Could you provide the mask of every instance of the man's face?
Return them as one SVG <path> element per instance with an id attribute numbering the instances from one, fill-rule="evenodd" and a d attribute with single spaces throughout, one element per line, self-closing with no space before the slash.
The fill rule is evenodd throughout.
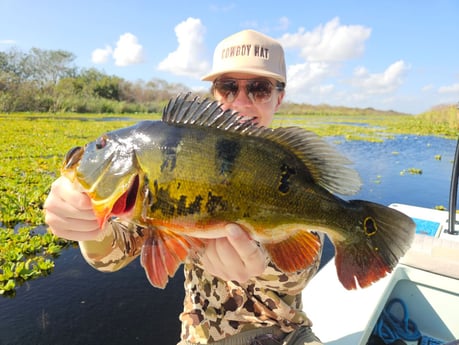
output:
<path id="1" fill-rule="evenodd" d="M 213 87 L 214 93 L 214 98 L 222 104 L 221 106 L 223 110 L 230 109 L 235 110 L 242 116 L 254 118 L 254 121 L 259 125 L 268 127 L 272 122 L 274 114 L 280 106 L 284 95 L 284 91 L 280 91 L 275 88 L 276 80 L 251 74 L 241 73 L 230 73 L 222 75 L 218 79 L 219 81 L 232 80 L 232 86 L 234 86 L 236 80 L 238 92 L 233 92 L 231 97 L 225 97 L 225 93 L 217 88 L 215 82 Z M 270 81 L 272 85 L 271 96 L 267 102 L 257 102 L 252 95 L 247 94 L 247 83 L 250 83 L 254 80 L 260 80 L 262 85 L 264 81 Z"/>

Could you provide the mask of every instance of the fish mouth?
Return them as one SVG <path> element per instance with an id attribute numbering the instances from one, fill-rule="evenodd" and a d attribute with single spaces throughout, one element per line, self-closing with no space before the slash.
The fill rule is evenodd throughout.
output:
<path id="1" fill-rule="evenodd" d="M 68 170 L 74 168 L 76 165 L 81 159 L 84 153 L 84 147 L 76 146 L 69 150 L 65 156 L 64 163 L 64 169 Z"/>
<path id="2" fill-rule="evenodd" d="M 139 187 L 139 176 L 135 174 L 135 176 L 130 184 L 129 188 L 120 196 L 114 204 L 111 213 L 116 216 L 119 216 L 130 212 L 134 208 L 137 198 Z"/>

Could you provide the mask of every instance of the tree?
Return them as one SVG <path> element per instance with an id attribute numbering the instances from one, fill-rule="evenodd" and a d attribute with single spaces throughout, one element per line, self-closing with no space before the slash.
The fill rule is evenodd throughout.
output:
<path id="1" fill-rule="evenodd" d="M 62 50 L 44 50 L 37 48 L 32 48 L 26 59 L 26 65 L 25 67 L 29 69 L 31 77 L 36 81 L 43 86 L 46 85 L 56 85 L 61 78 L 70 77 L 74 77 L 76 74 L 77 68 L 71 65 L 75 59 L 75 55 L 73 53 Z"/>

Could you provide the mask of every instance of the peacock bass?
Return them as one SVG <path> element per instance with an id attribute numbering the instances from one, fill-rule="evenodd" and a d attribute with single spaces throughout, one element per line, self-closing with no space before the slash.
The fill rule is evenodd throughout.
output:
<path id="1" fill-rule="evenodd" d="M 84 147 L 73 148 L 67 153 L 62 173 L 79 185 L 90 198 L 101 228 L 106 221 L 114 218 L 135 225 L 137 242 L 126 247 L 125 255 L 141 255 L 141 262 L 152 285 L 163 288 L 190 253 L 200 250 L 205 244 L 205 238 L 223 237 L 224 225 L 237 222 L 265 250 L 274 264 L 283 271 L 293 272 L 309 267 L 320 248 L 320 242 L 313 232 L 325 232 L 334 244 L 336 253 L 335 261 L 339 280 L 348 289 L 367 286 L 390 272 L 408 249 L 414 236 L 415 224 L 409 217 L 391 208 L 371 202 L 358 200 L 345 201 L 334 194 L 350 195 L 359 190 L 361 183 L 357 172 L 349 167 L 350 162 L 325 141 L 312 132 L 296 127 L 283 127 L 272 129 L 256 126 L 250 121 L 229 110 L 223 111 L 216 102 L 181 95 L 171 100 L 164 110 L 162 121 L 144 121 L 132 126 L 106 133 Z M 122 238 L 129 238 L 129 230 L 127 226 Z"/>

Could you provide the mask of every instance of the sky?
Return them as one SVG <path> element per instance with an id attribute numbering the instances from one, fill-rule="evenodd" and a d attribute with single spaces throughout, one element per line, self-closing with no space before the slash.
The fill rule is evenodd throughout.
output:
<path id="1" fill-rule="evenodd" d="M 279 40 L 283 45 L 286 54 L 287 74 L 286 100 L 297 103 L 320 104 L 361 108 L 371 107 L 382 110 L 391 110 L 414 114 L 421 113 L 441 104 L 457 104 L 459 100 L 459 0 L 405 0 L 355 1 L 324 0 L 310 1 L 232 0 L 166 1 L 144 0 L 117 1 L 87 0 L 70 1 L 66 0 L 0 0 L 0 51 L 16 49 L 26 52 L 33 47 L 48 50 L 66 50 L 76 55 L 75 65 L 80 68 L 96 68 L 109 75 L 115 75 L 130 81 L 161 79 L 171 83 L 181 83 L 194 90 L 209 90 L 210 84 L 199 79 L 211 70 L 214 47 L 224 38 L 241 30 L 254 29 Z"/>

